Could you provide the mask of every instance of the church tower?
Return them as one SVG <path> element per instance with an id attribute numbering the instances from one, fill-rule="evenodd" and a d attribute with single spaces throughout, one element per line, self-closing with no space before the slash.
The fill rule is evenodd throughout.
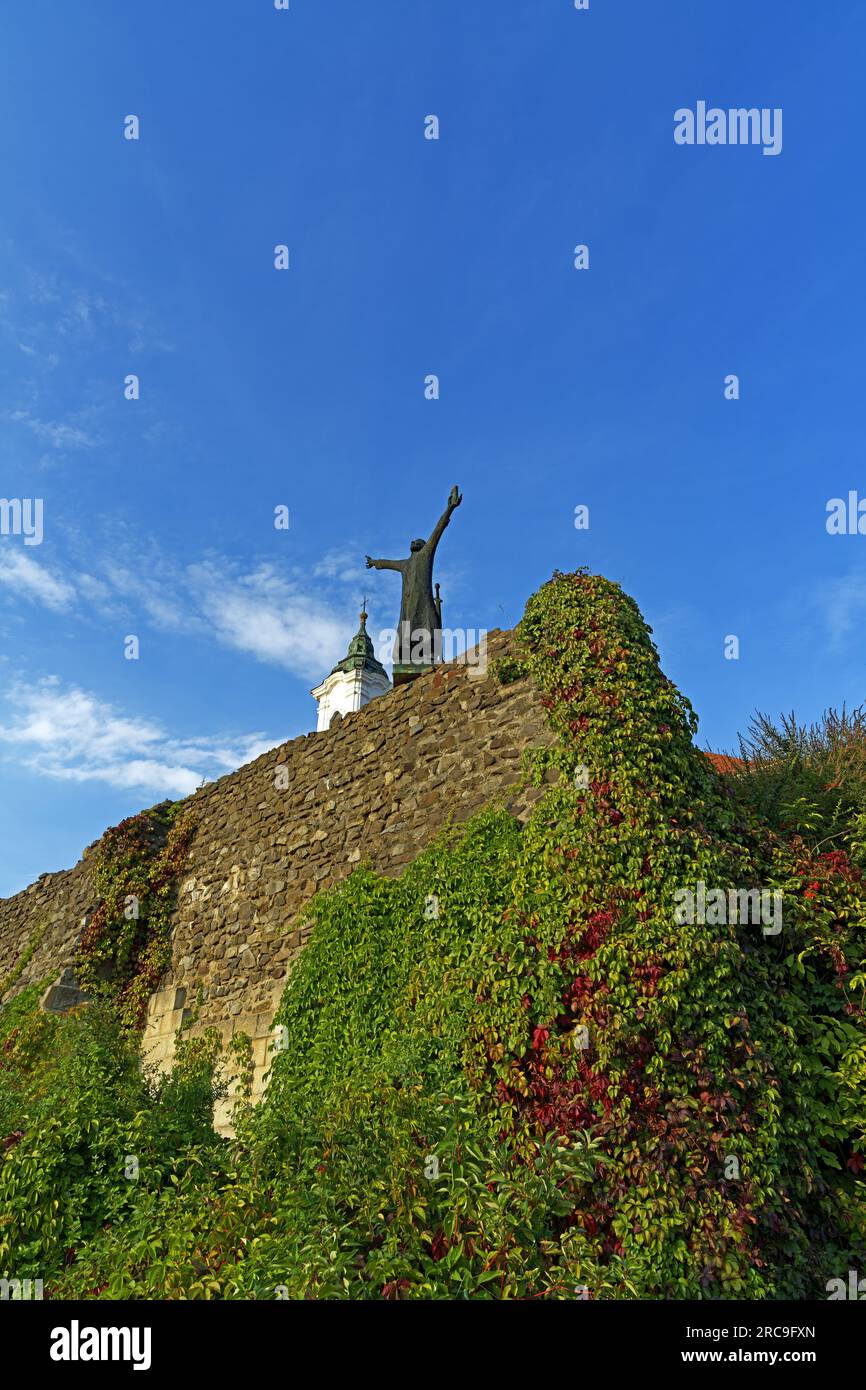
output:
<path id="1" fill-rule="evenodd" d="M 360 628 L 350 642 L 347 654 L 333 669 L 323 682 L 311 691 L 318 704 L 317 732 L 327 730 L 336 714 L 345 715 L 358 710 L 372 699 L 389 691 L 392 685 L 384 668 L 375 657 L 373 644 L 366 630 L 367 613 L 363 610 L 360 615 Z"/>

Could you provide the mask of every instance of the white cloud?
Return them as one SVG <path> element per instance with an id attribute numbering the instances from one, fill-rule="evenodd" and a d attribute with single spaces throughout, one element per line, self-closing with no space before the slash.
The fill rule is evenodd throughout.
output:
<path id="1" fill-rule="evenodd" d="M 189 567 L 188 574 L 202 612 L 223 644 L 254 656 L 259 660 L 284 667 L 308 678 L 320 679 L 345 652 L 348 639 L 346 625 L 323 601 L 280 576 L 270 565 L 262 565 L 248 575 L 231 574 L 213 561 Z"/>
<path id="2" fill-rule="evenodd" d="M 322 559 L 313 566 L 312 573 L 314 577 L 336 580 L 342 583 L 369 586 L 370 574 L 363 563 L 359 563 L 357 550 L 343 550 L 329 550 Z"/>
<path id="3" fill-rule="evenodd" d="M 54 610 L 68 609 L 75 599 L 75 589 L 64 579 L 55 578 L 43 565 L 21 550 L 4 544 L 0 549 L 0 583 L 22 597 L 39 602 Z"/>
<path id="4" fill-rule="evenodd" d="M 16 682 L 7 690 L 8 720 L 0 720 L 0 746 L 17 755 L 19 761 L 34 772 L 54 779 L 78 782 L 100 781 L 122 789 L 137 789 L 157 795 L 177 797 L 192 793 L 205 777 L 219 775 L 257 757 L 275 744 L 260 733 L 233 738 L 224 736 L 186 740 L 173 739 L 158 722 L 125 715 L 106 702 L 76 686 L 63 687 L 57 677 L 49 677 L 35 683 Z"/>
<path id="5" fill-rule="evenodd" d="M 332 551 L 310 569 L 285 575 L 267 562 L 248 569 L 217 554 L 182 569 L 166 558 L 155 544 L 143 548 L 114 539 L 112 547 L 96 545 L 91 536 L 75 547 L 86 569 L 68 565 L 61 577 L 18 550 L 11 552 L 4 567 L 0 549 L 0 582 L 19 595 L 56 610 L 73 608 L 83 617 L 88 611 L 122 620 L 135 633 L 145 621 L 158 630 L 217 642 L 223 646 L 289 671 L 305 680 L 319 681 L 344 654 L 357 624 L 359 575 L 347 570 L 348 559 Z"/>
<path id="6" fill-rule="evenodd" d="M 112 591 L 110 585 L 98 578 L 86 573 L 78 573 L 75 582 L 81 596 L 98 607 L 103 607 L 110 604 L 112 599 Z"/>
<path id="7" fill-rule="evenodd" d="M 101 563 L 102 580 L 113 594 L 125 598 L 129 612 L 143 610 L 155 627 L 165 630 L 185 630 L 195 625 L 193 615 L 184 609 L 183 596 L 174 592 L 181 581 L 154 548 L 143 557 L 133 561 L 129 556 L 119 562 L 109 558 Z"/>
<path id="8" fill-rule="evenodd" d="M 10 412 L 9 418 L 14 422 L 24 424 L 40 442 L 48 444 L 56 450 L 71 448 L 89 448 L 98 443 L 97 439 L 79 426 L 71 423 L 42 420 L 23 410 Z"/>

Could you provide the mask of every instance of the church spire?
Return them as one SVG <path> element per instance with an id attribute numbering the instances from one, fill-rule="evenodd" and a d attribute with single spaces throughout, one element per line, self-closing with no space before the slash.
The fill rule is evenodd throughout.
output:
<path id="1" fill-rule="evenodd" d="M 346 656 L 337 662 L 323 682 L 311 692 L 318 702 L 317 732 L 329 728 L 335 716 L 356 712 L 372 699 L 387 692 L 391 687 L 387 673 L 376 657 L 373 643 L 366 629 L 368 616 L 365 597 L 359 617 L 359 628 L 349 643 Z"/>

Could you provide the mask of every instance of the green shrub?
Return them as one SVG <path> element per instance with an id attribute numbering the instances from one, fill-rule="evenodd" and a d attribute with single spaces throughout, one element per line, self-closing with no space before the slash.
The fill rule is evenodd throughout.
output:
<path id="1" fill-rule="evenodd" d="M 212 1156 L 221 1144 L 213 1132 L 212 1059 L 183 1055 L 171 1078 L 158 1079 L 142 1070 L 137 1049 L 112 1004 L 100 1000 L 60 1018 L 41 1013 L 37 1006 L 39 986 L 18 997 L 0 1013 L 0 1118 L 0 1269 L 5 1277 L 52 1279 L 103 1231 L 123 1226 L 142 1201 L 176 1183 L 200 1150 Z"/>
<path id="2" fill-rule="evenodd" d="M 773 818 L 761 799 L 719 777 L 695 746 L 693 710 L 663 674 L 641 613 L 616 585 L 584 572 L 556 576 L 529 603 L 518 633 L 526 666 L 559 741 L 536 760 L 535 775 L 559 771 L 523 828 L 495 807 L 444 833 L 395 881 L 364 867 L 312 903 L 313 937 L 294 968 L 277 1015 L 288 1045 L 275 1052 L 268 1095 L 256 1110 L 243 1112 L 231 1147 L 205 1135 L 216 1053 L 212 1038 L 181 1050 L 173 1079 L 158 1086 L 136 1071 L 133 1051 L 107 1045 L 107 1023 L 68 1022 L 34 1070 L 45 1095 L 62 1080 L 72 1098 L 67 1117 L 28 1099 L 20 1137 L 0 1168 L 0 1250 L 19 1275 L 51 1275 L 54 1296 L 221 1298 L 572 1298 L 584 1287 L 592 1298 L 811 1298 L 865 1253 L 866 1056 L 863 877 L 852 836 L 828 849 L 819 817 L 855 821 L 857 810 L 820 801 L 810 836 Z M 697 884 L 783 893 L 784 929 L 775 935 L 745 921 L 684 921 L 680 894 Z M 117 1153 L 134 1143 L 146 1157 L 148 1178 L 133 1185 L 118 1178 Z"/>
<path id="3" fill-rule="evenodd" d="M 800 836 L 814 849 L 843 848 L 860 868 L 866 869 L 866 710 L 862 707 L 849 714 L 843 706 L 842 711 L 828 710 L 820 721 L 811 725 L 800 724 L 793 713 L 776 721 L 764 714 L 756 714 L 739 743 L 740 765 L 733 768 L 729 780 L 740 801 L 784 837 Z"/>

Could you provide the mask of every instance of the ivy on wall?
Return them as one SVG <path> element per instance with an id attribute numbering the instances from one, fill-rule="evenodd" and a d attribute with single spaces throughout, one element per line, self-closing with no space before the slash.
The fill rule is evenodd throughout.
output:
<path id="1" fill-rule="evenodd" d="M 504 810 L 490 809 L 443 833 L 395 881 L 363 867 L 311 904 L 315 929 L 284 990 L 269 1090 L 259 1108 L 244 1114 L 236 1143 L 201 1146 L 201 1120 L 213 1058 L 204 1043 L 188 1053 L 152 1115 L 136 1088 L 127 1125 L 163 1139 L 167 1114 L 177 1117 L 170 1158 L 156 1165 L 161 1176 L 132 1190 L 110 1179 L 106 1145 L 74 1171 L 39 1152 L 54 1140 L 16 1116 L 14 1094 L 3 1112 L 19 1134 L 0 1167 L 0 1194 L 17 1220 L 70 1189 L 69 1210 L 88 1214 L 71 1261 L 61 1261 L 61 1236 L 42 1234 L 36 1219 L 18 1245 L 0 1209 L 0 1248 L 21 1272 L 50 1276 L 51 1296 L 277 1298 L 811 1298 L 866 1257 L 866 971 L 866 914 L 860 821 L 835 808 L 830 850 L 820 824 L 773 825 L 696 749 L 694 711 L 661 671 L 651 635 L 635 604 L 608 580 L 580 571 L 556 576 L 531 599 L 519 629 L 520 664 L 499 674 L 533 680 L 558 740 L 533 760 L 535 779 L 549 784 L 524 830 Z M 184 822 L 132 819 L 97 850 L 105 914 L 88 948 L 95 988 L 110 974 L 131 1016 L 157 950 L 166 946 L 169 862 L 181 863 Z M 679 915 L 678 895 L 701 884 L 726 890 L 780 892 L 784 906 L 782 930 L 771 935 L 757 921 Z M 54 1085 L 91 1096 L 82 1062 L 59 1076 L 53 1048 Z M 171 1087 L 191 1063 L 202 1067 L 182 1104 Z M 137 884 L 147 910 L 132 930 L 124 909 Z M 80 1152 L 78 1129 L 66 1149 Z"/>
<path id="2" fill-rule="evenodd" d="M 37 926 L 32 933 L 23 951 L 13 967 L 4 977 L 0 977 L 0 999 L 14 986 L 21 977 L 32 959 L 46 932 L 49 923 L 45 921 Z"/>
<path id="3" fill-rule="evenodd" d="M 175 883 L 186 857 L 194 826 L 191 814 L 183 803 L 165 802 L 111 827 L 86 854 L 92 861 L 92 879 L 101 900 L 87 921 L 77 951 L 74 970 L 81 988 L 92 995 L 109 995 L 115 999 L 122 1022 L 131 1032 L 142 1028 L 149 998 L 171 961 L 171 916 Z"/>

